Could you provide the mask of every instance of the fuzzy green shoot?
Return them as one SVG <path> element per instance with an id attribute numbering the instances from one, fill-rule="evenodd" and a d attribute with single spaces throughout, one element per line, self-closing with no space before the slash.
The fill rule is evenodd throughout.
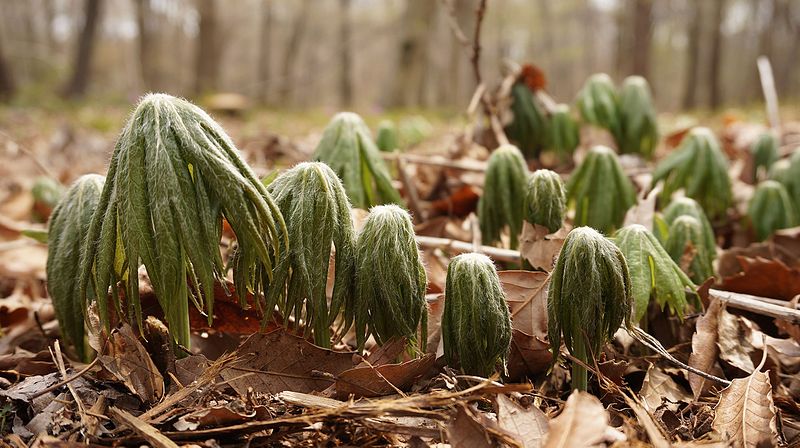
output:
<path id="1" fill-rule="evenodd" d="M 385 152 L 390 152 L 399 148 L 398 129 L 392 120 L 384 120 L 379 123 L 377 130 L 375 143 L 379 150 Z"/>
<path id="2" fill-rule="evenodd" d="M 566 193 L 563 181 L 558 174 L 550 170 L 541 169 L 532 173 L 528 178 L 525 199 L 525 220 L 531 224 L 536 224 L 546 227 L 552 233 L 557 231 L 562 226 L 566 210 Z"/>
<path id="3" fill-rule="evenodd" d="M 589 77 L 578 95 L 577 102 L 583 120 L 592 125 L 606 129 L 610 132 L 615 141 L 620 142 L 623 137 L 623 130 L 620 116 L 619 99 L 613 81 L 606 73 L 598 73 Z"/>
<path id="4" fill-rule="evenodd" d="M 511 235 L 511 248 L 516 248 L 518 236 L 522 229 L 526 182 L 528 173 L 527 165 L 520 151 L 514 145 L 503 145 L 494 151 L 490 157 L 485 175 L 484 190 L 478 205 L 478 215 L 483 244 L 491 245 L 500 240 L 503 229 L 508 228 Z"/>
<path id="5" fill-rule="evenodd" d="M 526 158 L 532 159 L 538 157 L 541 151 L 547 147 L 548 137 L 548 123 L 545 111 L 529 87 L 522 81 L 517 81 L 511 88 L 511 111 L 513 115 L 513 120 L 505 129 L 508 138 L 517 145 Z"/>
<path id="6" fill-rule="evenodd" d="M 779 158 L 779 140 L 770 132 L 765 132 L 760 135 L 750 148 L 752 159 L 753 170 L 752 175 L 753 182 L 757 182 L 765 178 L 769 172 L 771 167 Z"/>
<path id="7" fill-rule="evenodd" d="M 703 253 L 708 256 L 707 264 L 710 265 L 717 256 L 716 239 L 713 228 L 701 206 L 693 199 L 686 197 L 679 197 L 673 199 L 663 212 L 664 219 L 668 228 L 679 217 L 684 215 L 693 217 L 699 221 L 702 227 L 702 235 Z M 666 238 L 663 238 L 662 243 L 666 243 Z"/>
<path id="8" fill-rule="evenodd" d="M 709 251 L 706 233 L 702 222 L 693 216 L 688 214 L 676 217 L 669 226 L 667 238 L 664 247 L 671 257 L 686 273 L 695 284 L 701 284 L 709 278 L 714 276 L 712 261 L 714 257 Z"/>
<path id="9" fill-rule="evenodd" d="M 767 239 L 774 231 L 795 226 L 799 224 L 797 211 L 788 193 L 782 184 L 771 179 L 758 184 L 748 207 L 748 215 L 759 241 Z"/>
<path id="10" fill-rule="evenodd" d="M 621 137 L 617 142 L 620 153 L 624 154 L 629 153 L 639 154 L 645 157 L 651 157 L 657 145 L 659 136 L 656 113 L 653 105 L 649 86 L 645 78 L 638 76 L 630 76 L 624 80 L 619 92 L 619 109 L 622 132 Z"/>
<path id="11" fill-rule="evenodd" d="M 579 144 L 580 140 L 579 126 L 571 114 L 569 108 L 566 104 L 557 104 L 552 111 L 549 122 L 549 148 L 553 150 L 564 158 L 571 155 Z"/>
<path id="12" fill-rule="evenodd" d="M 487 377 L 491 375 L 499 364 L 504 372 L 512 335 L 511 321 L 507 303 L 493 262 L 485 255 L 474 253 L 457 255 L 450 261 L 446 278 L 445 305 L 441 323 L 444 355 L 448 363 L 454 366 L 457 362 L 465 373 Z"/>

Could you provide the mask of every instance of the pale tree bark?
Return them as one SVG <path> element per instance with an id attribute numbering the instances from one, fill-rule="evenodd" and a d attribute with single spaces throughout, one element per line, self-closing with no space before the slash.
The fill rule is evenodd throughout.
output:
<path id="1" fill-rule="evenodd" d="M 340 99 L 342 108 L 348 108 L 352 105 L 353 101 L 352 68 L 351 34 L 352 23 L 351 22 L 351 0 L 340 0 L 340 19 L 339 28 L 340 62 Z"/>
<path id="2" fill-rule="evenodd" d="M 427 62 L 427 37 L 430 31 L 432 18 L 436 7 L 436 2 L 432 0 L 408 0 L 402 22 L 403 35 L 400 41 L 396 75 L 391 97 L 390 105 L 397 107 L 411 107 L 419 105 L 423 87 Z"/>
<path id="3" fill-rule="evenodd" d="M 700 53 L 700 38 L 702 19 L 702 6 L 695 2 L 692 1 L 688 2 L 690 10 L 688 14 L 692 18 L 687 32 L 688 38 L 688 59 L 686 66 L 685 84 L 682 105 L 684 109 L 691 109 L 696 107 L 696 103 L 698 76 Z"/>
<path id="4" fill-rule="evenodd" d="M 85 0 L 84 5 L 84 24 L 78 40 L 73 67 L 72 74 L 63 91 L 64 96 L 70 98 L 78 98 L 84 96 L 88 86 L 91 70 L 91 65 L 96 37 L 96 33 L 100 19 L 100 0 Z"/>
<path id="5" fill-rule="evenodd" d="M 649 74 L 652 35 L 653 29 L 653 4 L 654 0 L 635 0 L 634 6 L 633 29 L 632 74 L 642 76 L 647 78 Z"/>
<path id="6" fill-rule="evenodd" d="M 16 91 L 16 86 L 8 63 L 3 50 L 2 33 L 0 33 L 0 101 L 4 102 L 10 100 L 14 95 Z"/>
<path id="7" fill-rule="evenodd" d="M 273 24 L 272 11 L 272 0 L 262 0 L 261 5 L 261 15 L 257 77 L 258 93 L 257 97 L 262 104 L 268 104 L 270 100 L 271 76 L 272 31 Z"/>
<path id="8" fill-rule="evenodd" d="M 218 85 L 220 60 L 218 37 L 218 15 L 215 0 L 197 0 L 196 4 L 199 17 L 198 35 L 195 56 L 195 78 L 194 91 L 195 95 L 200 95 L 216 89 Z"/>
<path id="9" fill-rule="evenodd" d="M 305 35 L 307 26 L 310 4 L 309 0 L 303 0 L 300 4 L 298 11 L 293 23 L 291 32 L 286 47 L 283 60 L 281 78 L 280 98 L 282 105 L 286 105 L 294 88 L 295 74 L 295 65 L 302 41 Z"/>
<path id="10" fill-rule="evenodd" d="M 713 31 L 709 61 L 710 66 L 709 73 L 709 106 L 712 110 L 717 108 L 722 104 L 721 73 L 720 66 L 723 43 L 722 40 L 722 24 L 724 19 L 725 9 L 725 0 L 715 0 L 714 5 L 714 12 L 711 23 Z"/>

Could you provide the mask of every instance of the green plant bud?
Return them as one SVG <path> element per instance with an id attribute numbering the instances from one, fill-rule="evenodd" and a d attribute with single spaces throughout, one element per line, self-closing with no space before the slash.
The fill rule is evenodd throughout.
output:
<path id="1" fill-rule="evenodd" d="M 497 365 L 501 365 L 504 373 L 512 335 L 511 319 L 503 290 L 493 263 L 487 256 L 476 253 L 466 253 L 454 257 L 449 264 L 446 278 L 445 303 L 441 324 L 444 355 L 447 362 L 452 365 L 459 364 L 464 373 L 488 377 L 494 372 Z"/>
<path id="2" fill-rule="evenodd" d="M 428 120 L 421 116 L 414 116 L 409 118 L 405 119 L 400 122 L 398 133 L 399 137 L 399 144 L 405 148 L 419 144 L 427 138 L 433 133 L 433 127 Z"/>
<path id="3" fill-rule="evenodd" d="M 631 315 L 632 288 L 626 260 L 619 248 L 601 234 L 589 227 L 577 227 L 570 232 L 565 240 L 552 273 L 548 293 L 548 333 L 554 356 L 558 354 L 562 339 L 570 354 L 591 366 L 590 356 L 598 354 L 604 344 L 608 342 L 623 322 L 627 325 Z M 587 390 L 587 371 L 575 362 L 572 368 L 573 387 L 582 390 Z"/>
<path id="4" fill-rule="evenodd" d="M 85 175 L 76 180 L 53 210 L 48 225 L 48 254 L 46 266 L 47 280 L 47 288 L 52 301 L 63 339 L 74 347 L 76 354 L 82 359 L 86 359 L 86 351 L 84 341 L 84 305 L 79 283 L 75 279 L 79 277 L 80 259 L 86 247 L 86 235 L 99 201 L 105 178 L 99 175 Z"/>
<path id="5" fill-rule="evenodd" d="M 765 132 L 756 140 L 750 148 L 753 160 L 753 181 L 756 182 L 764 176 L 758 174 L 762 169 L 764 174 L 768 173 L 773 163 L 777 161 L 779 157 L 779 143 L 777 138 L 771 133 Z"/>
<path id="6" fill-rule="evenodd" d="M 634 322 L 640 322 L 645 315 L 651 299 L 655 299 L 663 311 L 665 306 L 669 306 L 671 312 L 677 315 L 682 319 L 687 305 L 685 287 L 695 287 L 691 281 L 670 256 L 647 228 L 638 224 L 633 224 L 625 227 L 616 232 L 614 240 L 626 259 L 630 275 L 634 305 Z"/>
<path id="7" fill-rule="evenodd" d="M 748 215 L 755 231 L 758 240 L 762 241 L 769 237 L 774 231 L 799 225 L 797 213 L 789 195 L 783 185 L 776 181 L 768 180 L 759 183 L 751 200 L 748 207 Z"/>
<path id="8" fill-rule="evenodd" d="M 511 247 L 515 248 L 517 244 L 517 239 L 522 227 L 524 202 L 528 171 L 526 163 L 520 151 L 514 145 L 503 145 L 494 151 L 490 157 L 485 175 L 484 190 L 478 205 L 478 215 L 483 244 L 490 245 L 500 240 L 501 231 L 508 226 L 511 234 Z"/>
<path id="9" fill-rule="evenodd" d="M 772 164 L 769 170 L 768 175 L 769 173 L 768 179 L 780 182 L 788 190 L 788 186 L 791 182 L 790 179 L 791 173 L 790 168 L 791 166 L 790 159 L 779 159 Z"/>
<path id="10" fill-rule="evenodd" d="M 686 196 L 693 198 L 700 204 L 710 219 L 723 217 L 732 200 L 731 182 L 728 172 L 728 161 L 720 149 L 717 139 L 709 129 L 697 127 L 691 130 L 682 141 L 678 149 L 667 157 L 658 165 L 653 174 L 652 185 L 656 185 L 658 181 L 664 181 L 664 187 L 661 196 L 662 201 L 667 202 L 674 192 L 680 189 L 685 189 Z"/>
<path id="11" fill-rule="evenodd" d="M 571 115 L 569 108 L 566 104 L 557 104 L 554 108 L 550 117 L 548 134 L 550 143 L 549 147 L 558 153 L 564 155 L 571 155 L 580 142 L 579 127 L 577 123 Z"/>
<path id="12" fill-rule="evenodd" d="M 714 275 L 712 262 L 714 257 L 708 253 L 707 238 L 701 221 L 689 214 L 679 216 L 673 220 L 668 231 L 668 236 L 664 246 L 670 256 L 686 273 L 695 284 L 701 284 Z M 691 254 L 691 260 L 687 266 L 684 258 L 688 250 Z"/>
<path id="13" fill-rule="evenodd" d="M 614 84 L 610 77 L 604 73 L 598 73 L 589 77 L 578 95 L 577 102 L 579 110 L 584 121 L 588 123 L 608 130 L 617 142 L 622 141 L 623 132 L 620 115 L 619 100 Z"/>
<path id="14" fill-rule="evenodd" d="M 314 160 L 326 163 L 342 179 L 344 187 L 353 206 L 366 209 L 374 205 L 389 203 L 402 204 L 402 199 L 392 184 L 390 175 L 372 138 L 368 128 L 359 115 L 351 112 L 342 112 L 335 115 L 326 128 L 313 156 Z"/>
<path id="15" fill-rule="evenodd" d="M 51 210 L 60 200 L 63 194 L 63 186 L 52 178 L 48 177 L 37 177 L 31 190 L 31 193 L 35 203 L 40 204 Z"/>
<path id="16" fill-rule="evenodd" d="M 693 217 L 699 221 L 702 227 L 702 242 L 704 250 L 703 253 L 709 257 L 708 262 L 709 266 L 717 256 L 716 243 L 716 239 L 713 228 L 701 206 L 693 199 L 686 197 L 679 197 L 672 200 L 668 206 L 663 211 L 664 218 L 667 226 L 671 226 L 676 219 L 681 216 L 689 216 Z M 661 242 L 666 243 L 666 238 Z"/>
<path id="17" fill-rule="evenodd" d="M 389 120 L 384 120 L 379 123 L 376 135 L 376 139 L 375 143 L 380 151 L 389 152 L 399 148 L 398 139 L 398 131 L 393 121 Z"/>
<path id="18" fill-rule="evenodd" d="M 288 236 L 282 216 L 266 189 L 243 160 L 225 131 L 201 109 L 187 101 L 163 94 L 149 94 L 140 101 L 116 143 L 101 197 L 87 234 L 88 244 L 81 268 L 82 293 L 86 293 L 90 284 L 94 288 L 101 320 L 108 326 L 108 289 L 112 287 L 115 307 L 119 308 L 117 283 L 123 279 L 128 313 L 141 325 L 141 312 L 137 271 L 140 264 L 144 265 L 175 342 L 188 346 L 190 337 L 188 305 L 190 299 L 212 319 L 215 279 L 225 279 L 219 244 L 223 217 L 227 220 L 236 236 L 239 249 L 252 264 L 240 264 L 234 269 L 249 272 L 259 263 L 272 271 L 272 258 L 280 255 L 281 244 L 288 245 Z M 119 279 L 112 268 L 119 257 L 127 272 L 127 277 Z"/>
<path id="19" fill-rule="evenodd" d="M 505 129 L 506 136 L 513 141 L 527 158 L 537 158 L 542 150 L 546 148 L 548 140 L 548 122 L 544 109 L 528 86 L 522 81 L 517 81 L 511 88 L 511 110 L 513 117 L 512 121 Z"/>
<path id="20" fill-rule="evenodd" d="M 346 310 L 347 316 L 354 316 L 358 347 L 360 351 L 371 333 L 380 345 L 394 337 L 406 337 L 412 349 L 424 350 L 427 337 L 427 307 L 425 299 L 427 284 L 426 272 L 419 253 L 410 214 L 396 205 L 385 205 L 372 208 L 357 239 L 356 250 L 357 265 L 355 298 L 352 310 Z"/>
<path id="21" fill-rule="evenodd" d="M 622 139 L 617 141 L 620 153 L 630 153 L 639 154 L 645 157 L 651 157 L 657 145 L 659 136 L 656 113 L 653 105 L 649 86 L 645 78 L 638 76 L 630 76 L 624 80 L 619 93 L 619 110 L 622 129 Z"/>
<path id="22" fill-rule="evenodd" d="M 800 211 L 800 148 L 796 148 L 791 156 L 785 169 L 777 166 L 775 172 L 771 177 L 783 184 L 789 194 L 796 209 L 796 210 Z M 780 160 L 776 165 L 783 163 Z"/>
<path id="23" fill-rule="evenodd" d="M 355 233 L 350 213 L 350 204 L 340 180 L 328 166 L 321 162 L 305 162 L 281 173 L 268 187 L 285 220 L 289 234 L 290 248 L 283 251 L 274 271 L 274 283 L 278 285 L 287 284 L 286 300 L 280 307 L 285 317 L 294 316 L 296 321 L 304 320 L 308 328 L 313 329 L 315 342 L 318 346 L 331 347 L 330 326 L 341 310 L 346 300 L 351 300 L 354 293 L 355 255 Z M 332 299 L 329 307 L 326 295 L 326 284 L 332 247 L 335 247 L 335 275 Z M 272 310 L 280 297 L 280 288 L 268 288 L 266 310 Z M 265 277 L 264 282 L 269 284 L 269 279 Z"/>
<path id="24" fill-rule="evenodd" d="M 616 155 L 610 148 L 598 145 L 591 148 L 585 159 L 572 174 L 566 186 L 568 200 L 575 208 L 575 218 L 574 222 L 576 226 L 589 226 L 605 233 L 609 233 L 622 225 L 626 211 L 636 203 L 636 195 L 633 184 L 623 172 Z"/>
<path id="25" fill-rule="evenodd" d="M 566 211 L 566 193 L 562 179 L 557 173 L 543 168 L 534 172 L 528 177 L 525 204 L 526 219 L 528 223 L 544 226 L 552 233 L 561 228 Z"/>

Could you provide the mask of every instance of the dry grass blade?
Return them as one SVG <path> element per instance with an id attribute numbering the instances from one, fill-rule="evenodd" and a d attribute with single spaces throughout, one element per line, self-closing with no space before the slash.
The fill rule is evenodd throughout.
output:
<path id="1" fill-rule="evenodd" d="M 574 448 L 595 446 L 604 440 L 604 435 L 609 426 L 609 416 L 600 401 L 592 395 L 582 391 L 574 391 L 569 397 L 561 414 L 550 422 L 550 430 L 543 446 L 547 448 L 558 448 L 567 447 Z"/>
<path id="2" fill-rule="evenodd" d="M 123 410 L 111 406 L 108 410 L 111 417 L 129 427 L 148 442 L 155 448 L 178 448 L 178 445 L 163 434 L 151 425 Z"/>
<path id="3" fill-rule="evenodd" d="M 712 426 L 717 431 L 721 433 L 725 439 L 730 440 L 733 446 L 745 448 L 777 445 L 776 409 L 773 402 L 770 381 L 768 374 L 760 371 L 766 358 L 766 351 L 762 362 L 750 376 L 733 380 L 730 386 L 721 392 L 719 402 L 715 410 L 716 414 Z"/>

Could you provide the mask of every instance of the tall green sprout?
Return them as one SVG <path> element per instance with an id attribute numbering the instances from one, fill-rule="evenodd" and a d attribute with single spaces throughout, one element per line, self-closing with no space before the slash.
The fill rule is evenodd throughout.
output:
<path id="1" fill-rule="evenodd" d="M 370 131 L 360 116 L 351 112 L 342 112 L 335 115 L 326 128 L 313 156 L 314 160 L 326 163 L 342 180 L 344 187 L 353 206 L 366 209 L 375 205 L 390 203 L 402 204 L 402 200 L 398 192 L 391 183 L 391 178 L 378 149 L 372 139 Z"/>
<path id="2" fill-rule="evenodd" d="M 759 183 L 751 200 L 748 207 L 748 215 L 755 231 L 758 240 L 762 241 L 769 237 L 774 231 L 795 226 L 800 223 L 797 212 L 786 189 L 779 182 L 769 180 Z"/>
<path id="3" fill-rule="evenodd" d="M 499 364 L 504 372 L 512 335 L 511 319 L 503 290 L 493 263 L 487 256 L 475 253 L 457 255 L 450 262 L 446 276 L 445 305 L 441 325 L 444 355 L 449 365 L 457 362 L 465 373 L 483 376 L 490 376 Z"/>
<path id="4" fill-rule="evenodd" d="M 679 265 L 695 284 L 700 284 L 714 276 L 712 261 L 714 257 L 710 254 L 705 230 L 701 221 L 689 214 L 676 217 L 669 226 L 668 236 L 663 246 L 675 263 Z M 691 257 L 685 267 L 687 254 Z"/>
<path id="5" fill-rule="evenodd" d="M 281 242 L 288 246 L 288 237 L 282 216 L 268 192 L 242 159 L 225 131 L 201 109 L 184 100 L 162 94 L 149 94 L 140 101 L 116 143 L 101 197 L 87 233 L 87 249 L 81 263 L 80 282 L 82 293 L 88 295 L 93 289 L 102 323 L 109 325 L 108 289 L 112 288 L 113 306 L 121 312 L 117 283 L 122 281 L 129 316 L 141 324 L 137 267 L 144 264 L 175 341 L 184 345 L 189 345 L 190 335 L 188 306 L 190 300 L 213 320 L 214 280 L 225 278 L 219 245 L 223 217 L 231 224 L 244 259 L 255 260 L 271 271 L 272 257 L 280 255 Z M 115 261 L 124 266 L 125 274 L 121 277 L 114 272 Z M 238 269 L 253 270 L 253 265 L 239 265 Z"/>
<path id="6" fill-rule="evenodd" d="M 537 158 L 542 150 L 547 147 L 548 137 L 548 122 L 545 110 L 536 98 L 533 91 L 521 79 L 513 84 L 511 91 L 511 110 L 513 117 L 512 121 L 505 129 L 508 138 L 517 145 L 526 158 Z"/>
<path id="7" fill-rule="evenodd" d="M 571 115 L 569 108 L 566 104 L 557 104 L 552 111 L 549 122 L 549 133 L 548 131 L 549 142 L 548 146 L 563 157 L 570 156 L 580 143 L 579 125 Z"/>
<path id="8" fill-rule="evenodd" d="M 672 200 L 668 206 L 663 210 L 663 216 L 667 227 L 671 226 L 676 219 L 681 216 L 691 216 L 698 220 L 702 228 L 702 237 L 703 253 L 708 257 L 707 264 L 711 265 L 717 254 L 716 247 L 716 240 L 713 228 L 704 211 L 696 201 L 687 197 L 679 197 Z M 666 237 L 661 241 L 666 243 Z M 666 233 L 668 234 L 668 228 Z"/>
<path id="9" fill-rule="evenodd" d="M 494 151 L 490 157 L 485 175 L 484 190 L 478 205 L 478 215 L 483 244 L 490 245 L 500 240 L 502 230 L 507 227 L 510 231 L 512 249 L 516 247 L 519 234 L 522 228 L 526 181 L 528 172 L 527 166 L 521 152 L 514 145 L 503 145 Z"/>
<path id="10" fill-rule="evenodd" d="M 606 129 L 610 132 L 615 141 L 620 142 L 623 138 L 623 130 L 620 112 L 619 99 L 613 82 L 607 74 L 599 73 L 589 77 L 578 95 L 577 102 L 579 110 L 584 121 L 595 126 Z"/>
<path id="11" fill-rule="evenodd" d="M 664 187 L 660 197 L 667 202 L 674 192 L 680 189 L 684 189 L 687 196 L 696 200 L 702 207 L 710 219 L 716 219 L 724 216 L 732 201 L 731 181 L 728 172 L 728 162 L 721 150 L 714 134 L 708 128 L 694 128 L 683 139 L 678 149 L 662 161 L 656 168 L 653 174 L 652 185 L 656 185 L 658 181 L 664 181 Z"/>
<path id="12" fill-rule="evenodd" d="M 655 109 L 653 105 L 649 86 L 645 78 L 638 76 L 630 76 L 624 80 L 619 92 L 619 109 L 622 132 L 620 137 L 617 141 L 620 153 L 624 154 L 629 153 L 639 154 L 645 157 L 651 157 L 657 145 L 659 136 Z"/>
<path id="13" fill-rule="evenodd" d="M 783 184 L 790 196 L 797 210 L 800 210 L 800 147 L 793 150 L 793 152 L 788 161 L 788 165 L 782 168 L 776 166 L 771 178 L 778 181 Z M 777 165 L 783 161 L 780 161 L 775 164 Z"/>
<path id="14" fill-rule="evenodd" d="M 427 286 L 426 272 L 419 253 L 410 216 L 406 211 L 395 205 L 385 205 L 372 208 L 357 239 L 356 252 L 357 263 L 355 297 L 352 303 L 353 309 L 346 311 L 347 316 L 354 316 L 358 348 L 362 350 L 370 333 L 380 345 L 393 337 L 404 337 L 409 340 L 410 348 L 424 350 L 427 337 L 427 308 L 425 297 Z"/>
<path id="15" fill-rule="evenodd" d="M 632 183 L 623 172 L 616 155 L 610 148 L 598 145 L 591 148 L 585 159 L 572 174 L 566 186 L 568 200 L 575 208 L 575 226 L 589 226 L 605 233 L 609 233 L 622 225 L 626 211 L 636 203 L 636 194 Z"/>
<path id="16" fill-rule="evenodd" d="M 350 205 L 340 180 L 328 166 L 320 162 L 305 162 L 282 173 L 269 185 L 269 189 L 286 222 L 291 245 L 288 250 L 284 249 L 275 269 L 273 282 L 277 287 L 268 289 L 266 310 L 272 310 L 283 294 L 282 285 L 287 284 L 286 300 L 279 306 L 285 317 L 294 316 L 296 321 L 304 320 L 308 328 L 313 329 L 316 344 L 323 347 L 330 347 L 330 327 L 347 300 L 352 300 L 354 292 L 355 257 L 355 233 L 350 213 Z M 332 247 L 335 247 L 335 276 L 332 299 L 329 306 L 326 295 L 326 284 Z M 264 277 L 264 283 L 269 284 L 269 279 Z"/>
<path id="17" fill-rule="evenodd" d="M 619 248 L 592 228 L 578 226 L 569 233 L 559 254 L 557 262 L 552 273 L 548 293 L 548 333 L 553 353 L 557 358 L 562 340 L 570 353 L 579 360 L 591 365 L 590 356 L 597 356 L 605 343 L 610 340 L 623 322 L 628 326 L 631 312 L 632 287 L 626 260 Z M 586 369 L 577 363 L 572 364 L 573 387 L 580 390 L 587 390 L 588 377 Z"/>
<path id="18" fill-rule="evenodd" d="M 532 173 L 528 178 L 525 196 L 525 220 L 531 224 L 544 226 L 552 233 L 561 228 L 566 212 L 566 193 L 563 181 L 558 174 L 550 170 L 540 169 Z"/>
<path id="19" fill-rule="evenodd" d="M 46 266 L 48 291 L 51 297 L 63 339 L 73 346 L 80 359 L 86 359 L 86 350 L 84 340 L 84 303 L 80 291 L 80 283 L 76 281 L 80 274 L 80 258 L 85 250 L 85 238 L 101 195 L 105 178 L 99 175 L 85 175 L 76 180 L 53 210 L 48 225 L 48 254 Z"/>
<path id="20" fill-rule="evenodd" d="M 750 149 L 753 162 L 753 170 L 752 174 L 754 183 L 764 178 L 769 171 L 774 162 L 778 161 L 779 155 L 779 142 L 775 135 L 769 132 L 766 132 L 761 134 L 753 144 Z"/>
<path id="21" fill-rule="evenodd" d="M 614 241 L 625 257 L 630 275 L 634 302 L 634 322 L 640 322 L 646 314 L 650 301 L 655 300 L 662 310 L 668 305 L 672 313 L 682 318 L 687 305 L 685 287 L 694 287 L 693 283 L 673 260 L 650 231 L 642 225 L 636 224 L 624 227 L 615 233 Z"/>
<path id="22" fill-rule="evenodd" d="M 379 150 L 385 152 L 390 152 L 399 148 L 398 129 L 392 120 L 382 120 L 379 124 L 377 129 L 375 143 Z"/>

